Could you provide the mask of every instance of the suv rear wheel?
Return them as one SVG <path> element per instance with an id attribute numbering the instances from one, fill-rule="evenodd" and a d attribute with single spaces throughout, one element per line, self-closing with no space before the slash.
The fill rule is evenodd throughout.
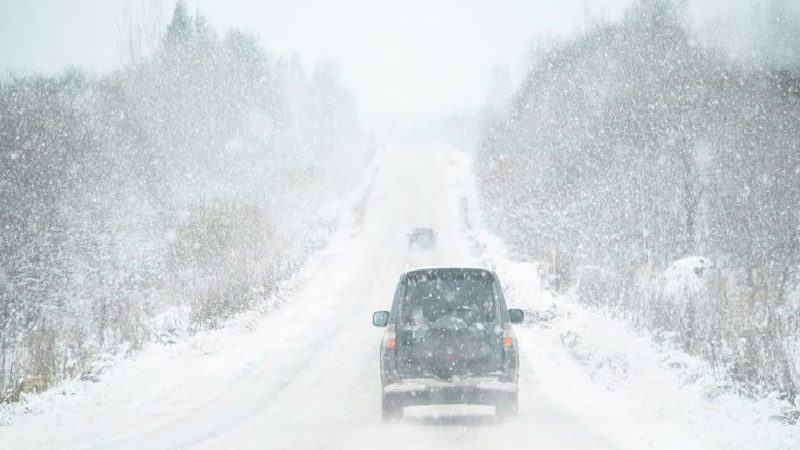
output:
<path id="1" fill-rule="evenodd" d="M 508 398 L 501 401 L 495 405 L 496 415 L 500 418 L 508 418 L 513 417 L 517 415 L 518 407 L 518 397 L 516 394 L 513 396 Z"/>
<path id="2" fill-rule="evenodd" d="M 388 396 L 384 393 L 382 396 L 382 419 L 385 421 L 389 421 L 398 419 L 402 418 L 403 412 L 403 408 L 401 403 L 395 398 Z"/>

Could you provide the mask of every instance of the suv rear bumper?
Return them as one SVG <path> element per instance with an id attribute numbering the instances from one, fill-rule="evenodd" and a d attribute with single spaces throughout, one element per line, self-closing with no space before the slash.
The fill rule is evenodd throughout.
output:
<path id="1" fill-rule="evenodd" d="M 407 379 L 386 385 L 383 389 L 384 398 L 406 406 L 432 404 L 480 404 L 493 405 L 517 398 L 518 391 L 518 384 L 509 382 L 502 382 L 495 378 L 468 378 L 459 380 L 447 381 L 429 378 L 421 378 L 417 379 Z"/>

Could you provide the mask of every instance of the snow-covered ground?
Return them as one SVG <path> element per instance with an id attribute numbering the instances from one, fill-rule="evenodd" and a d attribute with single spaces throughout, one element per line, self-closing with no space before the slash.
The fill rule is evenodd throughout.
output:
<path id="1" fill-rule="evenodd" d="M 661 449 L 800 449 L 800 428 L 768 420 L 780 406 L 777 401 L 752 402 L 725 394 L 712 398 L 702 363 L 685 355 L 655 348 L 648 337 L 636 334 L 624 324 L 551 295 L 539 285 L 535 264 L 512 261 L 499 239 L 482 229 L 467 155 L 443 145 L 388 148 L 379 155 L 363 200 L 356 203 L 326 249 L 315 256 L 271 311 L 243 315 L 220 330 L 204 333 L 172 345 L 152 345 L 131 359 L 117 362 L 97 383 L 73 381 L 11 407 L 7 425 L 0 427 L 0 449 L 50 448 L 103 449 L 239 448 L 282 449 L 434 448 Z M 381 423 L 378 348 L 382 330 L 371 327 L 371 312 L 388 308 L 397 278 L 407 266 L 477 264 L 484 262 L 494 265 L 504 283 L 510 305 L 526 307 L 533 320 L 516 328 L 522 351 L 520 417 L 498 423 L 489 407 L 408 407 L 405 420 L 390 424 Z M 405 233 L 414 226 L 433 226 L 440 237 L 436 251 L 408 250 Z"/>

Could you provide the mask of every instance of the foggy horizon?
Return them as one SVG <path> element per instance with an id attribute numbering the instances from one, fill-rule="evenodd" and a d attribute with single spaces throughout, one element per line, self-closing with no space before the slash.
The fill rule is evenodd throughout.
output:
<path id="1" fill-rule="evenodd" d="M 321 4 L 308 0 L 287 4 L 241 0 L 222 3 L 202 0 L 189 0 L 189 10 L 201 13 L 221 36 L 233 28 L 256 34 L 266 50 L 276 57 L 299 56 L 308 70 L 322 61 L 337 61 L 345 83 L 354 92 L 362 122 L 368 129 L 391 129 L 444 118 L 454 113 L 476 114 L 484 101 L 492 68 L 499 65 L 509 67 L 513 81 L 519 82 L 528 63 L 530 43 L 538 40 L 567 39 L 602 21 L 617 21 L 634 0 L 568 0 L 560 2 L 509 0 L 488 3 L 476 1 L 412 2 L 353 0 Z M 43 0 L 22 4 L 12 1 L 0 2 L 0 74 L 59 74 L 72 67 L 98 76 L 123 67 L 127 63 L 119 47 L 119 28 L 127 13 L 133 20 L 152 21 L 157 12 L 160 24 L 167 24 L 175 2 L 168 0 L 81 0 L 67 3 L 54 0 Z M 742 46 L 742 39 L 749 39 L 745 31 L 754 0 L 731 3 L 720 0 L 689 0 L 690 19 L 697 28 L 709 24 L 723 25 L 730 38 L 716 36 L 715 40 Z M 800 6 L 800 0 L 789 0 L 794 7 Z"/>

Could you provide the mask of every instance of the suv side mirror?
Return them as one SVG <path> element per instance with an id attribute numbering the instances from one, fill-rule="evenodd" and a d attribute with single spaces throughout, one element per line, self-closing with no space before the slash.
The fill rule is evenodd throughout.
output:
<path id="1" fill-rule="evenodd" d="M 510 322 L 513 324 L 519 324 L 524 322 L 524 314 L 523 310 L 519 309 L 510 309 L 508 310 Z"/>
<path id="2" fill-rule="evenodd" d="M 386 327 L 388 324 L 390 312 L 388 311 L 378 311 L 373 313 L 373 325 L 377 327 Z"/>

